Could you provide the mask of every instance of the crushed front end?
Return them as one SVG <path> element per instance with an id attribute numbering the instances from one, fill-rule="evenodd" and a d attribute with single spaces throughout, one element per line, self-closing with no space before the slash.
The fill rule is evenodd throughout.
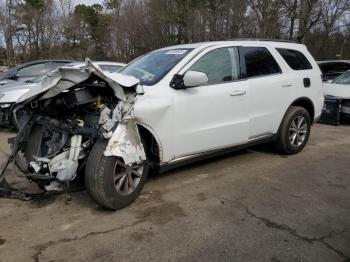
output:
<path id="1" fill-rule="evenodd" d="M 84 171 L 90 152 L 97 141 L 105 143 L 104 156 L 117 159 L 121 165 L 133 167 L 142 163 L 146 160 L 145 152 L 139 135 L 133 113 L 133 106 L 138 96 L 140 87 L 139 82 L 136 78 L 125 76 L 119 74 L 107 75 L 101 71 L 99 67 L 87 60 L 86 65 L 81 68 L 61 68 L 48 74 L 43 80 L 40 85 L 23 96 L 13 109 L 13 116 L 18 130 L 18 134 L 13 142 L 11 158 L 30 181 L 34 181 L 42 188 L 48 191 L 55 190 L 61 191 L 73 180 L 80 176 L 84 176 Z"/>

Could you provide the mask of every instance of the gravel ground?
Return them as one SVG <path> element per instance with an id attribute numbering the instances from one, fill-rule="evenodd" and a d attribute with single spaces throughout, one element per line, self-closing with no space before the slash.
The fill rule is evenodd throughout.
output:
<path id="1" fill-rule="evenodd" d="M 107 211 L 95 205 L 84 191 L 71 193 L 72 200 L 67 202 L 67 194 L 60 194 L 25 202 L 17 200 L 0 199 L 0 261 L 196 261 L 312 261 L 319 262 L 350 261 L 350 126 L 334 127 L 314 124 L 310 142 L 302 153 L 292 156 L 282 156 L 274 153 L 266 146 L 252 148 L 185 167 L 163 175 L 151 176 L 140 197 L 130 206 L 116 212 Z M 13 168 L 7 177 L 13 186 L 31 192 L 39 191 L 34 184 L 29 184 Z M 4 131 L 0 133 L 0 149 L 3 154 L 8 152 L 7 139 L 12 133 Z"/>

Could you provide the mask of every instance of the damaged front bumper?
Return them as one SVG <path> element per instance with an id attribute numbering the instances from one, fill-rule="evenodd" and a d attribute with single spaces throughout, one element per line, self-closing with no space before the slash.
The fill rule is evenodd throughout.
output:
<path id="1" fill-rule="evenodd" d="M 27 167 L 23 168 L 26 173 L 27 178 L 44 186 L 46 190 L 62 190 L 66 184 L 75 179 L 79 172 L 84 166 L 90 151 L 97 139 L 108 139 L 108 145 L 104 153 L 105 156 L 121 158 L 125 165 L 134 165 L 146 160 L 145 152 L 133 113 L 133 106 L 142 89 L 139 85 L 139 81 L 135 78 L 118 74 L 107 75 L 101 71 L 99 67 L 87 60 L 86 66 L 79 69 L 61 68 L 47 75 L 36 89 L 31 90 L 20 98 L 14 110 L 14 117 L 19 131 L 13 145 L 12 159 L 21 153 L 25 158 Z M 37 147 L 36 151 L 29 149 L 33 144 Z M 40 144 L 34 142 L 39 139 Z"/>

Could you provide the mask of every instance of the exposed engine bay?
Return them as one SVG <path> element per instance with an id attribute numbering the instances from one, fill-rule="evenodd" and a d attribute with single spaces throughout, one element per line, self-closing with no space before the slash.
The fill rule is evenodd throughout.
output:
<path id="1" fill-rule="evenodd" d="M 12 158 L 29 180 L 36 182 L 42 188 L 48 191 L 55 190 L 61 191 L 84 169 L 91 149 L 97 140 L 106 141 L 106 146 L 103 153 L 105 157 L 112 156 L 118 157 L 125 168 L 139 165 L 146 160 L 145 152 L 141 141 L 133 114 L 133 106 L 137 97 L 142 91 L 139 81 L 135 78 L 118 74 L 113 75 L 106 75 L 97 66 L 87 59 L 86 65 L 79 69 L 62 67 L 48 74 L 36 89 L 31 90 L 20 99 L 13 109 L 14 118 L 18 129 L 18 133 L 12 145 Z M 131 186 L 131 182 L 127 185 L 120 185 L 121 192 L 127 192 Z"/>

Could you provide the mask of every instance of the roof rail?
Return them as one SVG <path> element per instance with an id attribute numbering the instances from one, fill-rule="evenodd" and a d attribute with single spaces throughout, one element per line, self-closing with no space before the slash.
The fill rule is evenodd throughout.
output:
<path id="1" fill-rule="evenodd" d="M 282 39 L 276 39 L 260 38 L 233 38 L 228 40 L 233 41 L 259 41 L 276 42 L 281 42 L 292 43 L 296 43 L 295 41 Z"/>

